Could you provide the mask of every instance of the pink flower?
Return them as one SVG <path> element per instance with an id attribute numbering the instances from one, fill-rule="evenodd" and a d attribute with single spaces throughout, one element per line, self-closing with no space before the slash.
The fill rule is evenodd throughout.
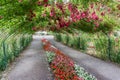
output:
<path id="1" fill-rule="evenodd" d="M 103 19 L 99 19 L 99 21 L 103 21 Z"/>
<path id="2" fill-rule="evenodd" d="M 59 8 L 61 11 L 63 8 L 63 4 L 56 3 L 58 4 L 56 4 L 57 8 Z"/>
<path id="3" fill-rule="evenodd" d="M 72 18 L 74 18 L 75 15 L 73 13 L 69 16 Z"/>
<path id="4" fill-rule="evenodd" d="M 88 22 L 90 22 L 90 19 L 85 20 Z"/>
<path id="5" fill-rule="evenodd" d="M 94 6 L 94 5 L 93 2 L 90 6 L 91 10 Z"/>
<path id="6" fill-rule="evenodd" d="M 54 8 L 52 8 L 50 14 L 51 18 L 52 17 L 55 15 L 55 11 Z"/>
<path id="7" fill-rule="evenodd" d="M 47 3 L 49 1 L 47 0 L 43 0 L 44 3 Z"/>
<path id="8" fill-rule="evenodd" d="M 36 27 L 32 27 L 32 30 L 35 31 L 38 29 Z"/>
<path id="9" fill-rule="evenodd" d="M 99 27 L 99 23 L 98 22 L 94 22 L 95 26 L 98 27 Z"/>
<path id="10" fill-rule="evenodd" d="M 45 13 L 41 15 L 44 17 L 47 15 Z"/>
<path id="11" fill-rule="evenodd" d="M 83 11 L 83 13 L 81 13 L 81 17 L 84 18 L 86 17 L 86 15 Z"/>
<path id="12" fill-rule="evenodd" d="M 97 14 L 96 13 L 95 10 L 92 14 L 93 15 Z"/>
<path id="13" fill-rule="evenodd" d="M 43 3 L 39 1 L 37 2 L 38 6 L 41 6 L 42 4 Z"/>
<path id="14" fill-rule="evenodd" d="M 94 11 L 91 16 L 92 19 L 96 20 L 100 19 L 99 18 Z"/>
<path id="15" fill-rule="evenodd" d="M 104 16 L 105 14 L 105 12 L 103 12 L 102 11 L 101 16 Z"/>
<path id="16" fill-rule="evenodd" d="M 50 16 L 53 17 L 54 16 L 52 12 L 50 12 Z"/>
<path id="17" fill-rule="evenodd" d="M 47 2 L 45 5 L 44 3 L 44 7 L 47 7 L 48 6 Z"/>
<path id="18" fill-rule="evenodd" d="M 70 3 L 68 4 L 68 8 L 71 12 L 72 10 L 73 5 Z"/>
<path id="19" fill-rule="evenodd" d="M 72 19 L 73 23 L 74 22 L 78 21 L 76 19 Z"/>
<path id="20" fill-rule="evenodd" d="M 81 15 L 78 15 L 76 16 L 79 21 L 81 19 Z"/>
<path id="21" fill-rule="evenodd" d="M 66 25 L 67 27 L 70 25 L 70 21 L 69 21 L 65 23 L 65 27 Z"/>
<path id="22" fill-rule="evenodd" d="M 109 12 L 112 10 L 109 8 L 108 11 Z"/>

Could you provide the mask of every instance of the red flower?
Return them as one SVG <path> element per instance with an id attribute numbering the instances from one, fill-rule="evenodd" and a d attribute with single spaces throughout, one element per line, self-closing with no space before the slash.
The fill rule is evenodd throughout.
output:
<path id="1" fill-rule="evenodd" d="M 99 27 L 99 23 L 98 22 L 94 22 L 95 26 L 98 27 Z"/>
<path id="2" fill-rule="evenodd" d="M 109 12 L 112 10 L 109 8 L 108 11 Z"/>
<path id="3" fill-rule="evenodd" d="M 51 17 L 55 16 L 55 12 L 54 8 L 52 8 L 50 14 Z"/>
<path id="4" fill-rule="evenodd" d="M 44 3 L 47 3 L 49 1 L 47 0 L 43 0 Z"/>
<path id="5" fill-rule="evenodd" d="M 92 19 L 94 20 L 98 20 L 99 18 L 94 11 L 91 16 Z"/>
<path id="6" fill-rule="evenodd" d="M 90 5 L 91 9 L 95 6 L 94 5 L 93 3 Z"/>
<path id="7" fill-rule="evenodd" d="M 105 12 L 103 12 L 102 11 L 101 16 L 104 16 L 105 14 Z"/>
<path id="8" fill-rule="evenodd" d="M 44 7 L 47 7 L 48 5 L 49 4 L 44 4 Z"/>
<path id="9" fill-rule="evenodd" d="M 52 69 L 55 76 L 55 80 L 84 80 L 81 78 L 79 78 L 75 72 L 74 67 L 74 63 L 70 58 L 65 55 L 59 50 L 56 48 L 51 46 L 50 42 L 45 39 L 42 39 L 42 42 L 45 42 L 45 45 L 43 46 L 47 46 L 45 50 L 49 51 L 53 51 L 56 55 L 54 59 L 50 64 L 51 69 Z"/>
<path id="10" fill-rule="evenodd" d="M 41 3 L 43 2 L 39 1 L 37 2 L 38 6 L 41 6 L 43 4 Z"/>
<path id="11" fill-rule="evenodd" d="M 77 15 L 77 19 L 80 20 L 81 19 L 81 15 Z"/>
<path id="12" fill-rule="evenodd" d="M 86 16 L 86 15 L 83 11 L 81 14 L 82 19 L 83 18 L 87 17 Z"/>
<path id="13" fill-rule="evenodd" d="M 35 31 L 38 29 L 35 27 L 33 27 L 32 30 Z"/>
<path id="14" fill-rule="evenodd" d="M 67 27 L 70 25 L 70 21 L 69 21 L 65 23 L 65 27 L 66 25 Z"/>

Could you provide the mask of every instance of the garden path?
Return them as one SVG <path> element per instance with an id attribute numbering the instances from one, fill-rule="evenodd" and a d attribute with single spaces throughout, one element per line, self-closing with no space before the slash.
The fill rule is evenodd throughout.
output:
<path id="1" fill-rule="evenodd" d="M 119 67 L 116 65 L 112 63 L 104 61 L 99 59 L 86 54 L 82 53 L 79 51 L 75 50 L 60 43 L 55 41 L 53 38 L 48 37 L 49 41 L 50 40 L 53 45 L 65 53 L 65 54 L 71 58 L 78 64 L 82 67 L 85 68 L 86 71 L 97 77 L 98 80 L 120 80 L 120 67 Z"/>
<path id="2" fill-rule="evenodd" d="M 49 70 L 48 69 L 48 64 L 45 59 L 45 53 L 42 48 L 40 39 L 44 37 L 50 40 L 52 44 L 62 51 L 71 58 L 78 64 L 82 67 L 86 69 L 85 70 L 98 78 L 98 80 L 120 80 L 120 67 L 119 67 L 116 65 L 109 62 L 106 62 L 102 60 L 95 58 L 86 54 L 82 53 L 81 52 L 68 47 L 60 43 L 55 41 L 53 37 L 54 36 L 34 36 L 31 45 L 24 51 L 23 51 L 22 55 L 23 55 L 22 57 L 15 67 L 10 73 L 8 76 L 8 80 L 53 80 L 52 76 Z"/>
<path id="3" fill-rule="evenodd" d="M 28 48 L 23 51 L 23 53 L 21 53 L 22 57 L 21 58 L 15 66 L 15 67 L 8 75 L 8 80 L 53 80 L 52 77 L 52 76 L 49 70 L 48 69 L 48 64 L 45 58 L 46 57 L 44 53 L 45 53 L 42 48 L 41 39 L 41 37 L 36 35 L 36 37 L 34 34 L 33 39 L 33 40 Z"/>

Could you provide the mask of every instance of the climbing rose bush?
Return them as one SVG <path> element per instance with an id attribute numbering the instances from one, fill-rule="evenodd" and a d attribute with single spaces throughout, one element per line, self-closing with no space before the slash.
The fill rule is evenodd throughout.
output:
<path id="1" fill-rule="evenodd" d="M 48 27 L 50 27 L 49 29 L 53 31 L 60 31 L 62 29 L 66 30 L 71 28 L 75 28 L 80 29 L 84 31 L 91 32 L 102 31 L 106 30 L 107 31 L 113 30 L 112 29 L 114 25 L 112 25 L 112 24 L 108 22 L 108 17 L 107 17 L 110 12 L 110 8 L 104 10 L 104 6 L 103 5 L 96 2 L 97 3 L 92 3 L 87 7 L 89 8 L 84 8 L 80 5 L 76 5 L 72 3 L 70 3 L 70 2 L 66 4 L 61 2 L 57 2 L 52 4 L 49 4 L 49 1 L 45 3 L 43 0 L 41 3 L 48 4 L 49 6 L 44 7 L 44 10 L 42 16 L 43 17 L 49 21 Z M 112 23 L 112 21 L 109 17 L 109 21 L 111 21 Z"/>

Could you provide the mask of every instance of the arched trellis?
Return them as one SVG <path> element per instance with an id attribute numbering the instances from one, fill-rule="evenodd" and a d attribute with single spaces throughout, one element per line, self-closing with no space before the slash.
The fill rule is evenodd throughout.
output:
<path id="1" fill-rule="evenodd" d="M 41 1 L 45 1 L 43 0 L 1 0 L 0 3 L 1 9 L 0 16 L 2 16 L 0 20 L 1 23 L 6 23 L 6 22 L 11 23 L 15 23 L 9 27 L 9 28 L 11 27 L 18 22 L 20 23 L 17 27 L 19 26 L 19 29 L 22 29 L 18 31 L 23 31 L 25 30 L 29 32 L 30 31 L 32 31 L 32 26 L 33 28 L 37 26 L 38 28 L 41 27 L 40 30 L 43 27 L 47 26 L 46 28 L 48 29 L 50 28 L 47 25 L 49 21 L 49 19 L 48 18 L 50 17 L 43 18 L 41 18 L 41 15 L 43 14 L 41 14 L 45 8 L 46 7 L 41 6 L 43 5 L 46 3 L 41 3 L 43 4 L 40 6 L 38 5 L 41 5 L 37 2 Z M 106 0 L 70 0 L 68 1 L 74 4 L 77 4 L 78 6 L 78 3 L 83 5 L 87 7 L 88 5 L 88 3 L 97 2 L 101 2 L 105 4 L 107 4 L 107 2 L 111 2 L 114 0 L 110 0 L 106 2 Z M 47 3 L 48 4 L 55 1 L 55 0 L 45 0 L 50 2 Z M 4 27 L 2 26 L 6 27 L 5 24 L 1 25 L 0 26 L 0 27 Z M 65 1 L 63 0 L 56 0 L 58 2 Z M 10 21 L 12 22 L 7 22 Z"/>
<path id="2" fill-rule="evenodd" d="M 0 71 L 3 70 L 5 70 L 6 66 L 7 68 L 8 63 L 15 59 L 15 57 L 17 57 L 22 50 L 31 42 L 32 38 L 32 34 L 27 32 L 28 33 L 24 32 L 21 33 L 16 31 L 18 30 L 16 29 L 20 29 L 18 28 L 13 30 L 12 29 L 12 33 L 10 29 L 0 29 L 0 33 L 1 31 L 0 36 L 1 36 L 0 39 Z"/>
<path id="3" fill-rule="evenodd" d="M 86 9 L 87 10 L 91 3 L 94 4 L 97 2 L 96 4 L 100 3 L 106 4 L 111 3 L 111 4 L 107 6 L 111 6 L 113 4 L 118 4 L 112 1 L 114 0 L 69 0 L 70 3 L 62 3 L 62 0 L 56 0 L 57 6 L 54 2 L 55 0 L 0 0 L 0 37 L 1 35 L 0 42 L 0 49 L 2 53 L 0 57 L 2 56 L 2 58 L 0 58 L 0 69 L 4 70 L 9 59 L 13 59 L 12 58 L 11 56 L 15 56 L 14 57 L 32 40 L 31 33 L 33 33 L 33 30 L 40 29 L 45 28 L 43 29 L 57 31 L 62 32 L 66 32 L 64 31 L 71 33 L 73 32 L 74 34 L 74 29 L 78 30 L 82 30 L 86 32 L 94 33 L 101 30 L 107 35 L 108 39 L 108 45 L 110 46 L 110 38 L 108 34 L 111 30 L 112 31 L 115 26 L 118 27 L 119 27 L 113 19 L 108 16 L 105 16 L 104 18 L 105 20 L 100 24 L 100 28 L 97 30 L 96 28 L 96 32 L 93 28 L 94 28 L 93 22 L 89 23 L 87 23 L 86 18 L 87 17 L 83 18 L 85 14 Z M 67 6 L 70 5 L 70 8 L 74 9 L 70 11 L 72 11 L 76 10 L 75 12 L 71 12 L 65 7 L 66 10 L 65 11 L 63 10 L 64 6 Z M 93 10 L 93 12 L 89 14 L 93 14 L 93 19 L 97 19 L 98 21 L 98 15 L 101 15 L 99 14 L 97 15 Z M 69 24 L 69 20 L 72 18 L 76 17 L 77 16 L 78 20 L 76 21 L 71 22 L 70 26 Z M 79 17 L 81 16 L 76 15 L 76 11 L 81 14 L 83 15 L 82 20 L 79 20 Z M 56 27 L 57 24 L 59 24 L 58 26 L 62 26 L 62 28 L 61 29 L 57 28 Z M 109 54 L 110 52 L 110 47 L 109 47 L 108 52 Z M 56 14 L 56 16 L 53 15 L 54 11 Z M 43 13 L 46 12 L 46 14 L 45 15 L 41 14 Z M 94 5 L 91 5 L 91 9 L 93 6 Z M 63 19 L 65 20 L 62 22 L 62 18 Z M 104 13 L 101 14 L 104 15 Z M 60 21 L 60 23 L 57 21 Z M 13 46 L 12 47 L 12 48 L 9 47 Z M 62 5 L 62 10 L 61 8 Z M 74 15 L 69 15 L 72 14 Z M 72 16 L 74 17 L 69 17 Z M 95 20 L 94 22 L 96 22 Z M 62 23 L 65 24 L 61 24 Z M 98 25 L 97 23 L 96 25 Z M 60 8 L 57 8 L 58 7 Z M 79 10 L 81 11 L 78 11 Z M 12 44 L 9 44 L 10 43 Z M 10 54 L 12 55 L 9 55 Z"/>

